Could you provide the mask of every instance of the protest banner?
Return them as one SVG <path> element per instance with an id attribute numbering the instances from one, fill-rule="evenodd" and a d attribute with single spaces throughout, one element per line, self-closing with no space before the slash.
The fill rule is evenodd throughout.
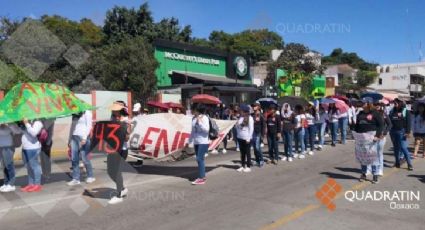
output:
<path id="1" fill-rule="evenodd" d="M 94 126 L 92 131 L 91 138 L 91 146 L 90 148 L 92 153 L 100 153 L 111 154 L 118 153 L 123 147 L 123 146 L 127 132 L 127 126 L 120 122 L 114 121 L 98 121 Z"/>
<path id="2" fill-rule="evenodd" d="M 134 118 L 132 121 L 132 130 L 129 142 L 130 150 L 136 153 L 142 157 L 146 157 L 156 159 L 161 159 L 180 152 L 185 148 L 185 144 L 189 141 L 191 131 L 192 117 L 187 115 L 168 113 L 158 113 Z M 222 141 L 235 124 L 235 121 L 223 120 L 215 120 L 219 128 L 219 137 L 215 140 L 210 142 L 209 150 L 216 148 Z"/>
<path id="3" fill-rule="evenodd" d="M 375 133 L 375 132 L 360 133 L 354 132 L 353 131 L 353 135 L 355 140 L 355 155 L 358 162 L 362 165 L 366 165 L 373 164 L 377 163 L 378 157 L 377 146 L 377 142 L 374 141 Z"/>

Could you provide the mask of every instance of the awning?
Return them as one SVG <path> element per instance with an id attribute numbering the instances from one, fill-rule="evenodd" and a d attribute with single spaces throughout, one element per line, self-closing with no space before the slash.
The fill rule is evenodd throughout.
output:
<path id="1" fill-rule="evenodd" d="M 234 83 L 237 81 L 234 79 L 230 79 L 224 76 L 208 74 L 195 73 L 191 72 L 179 71 L 172 71 L 173 73 L 171 77 L 172 79 L 172 83 L 175 84 L 185 84 L 186 78 L 187 75 L 188 79 L 188 83 L 195 83 L 193 84 L 200 83 L 206 83 L 204 82 L 211 83 Z"/>
<path id="2" fill-rule="evenodd" d="M 215 90 L 225 92 L 246 92 L 255 93 L 259 93 L 262 92 L 258 89 L 253 87 L 249 87 L 231 86 L 213 86 L 212 88 Z"/>

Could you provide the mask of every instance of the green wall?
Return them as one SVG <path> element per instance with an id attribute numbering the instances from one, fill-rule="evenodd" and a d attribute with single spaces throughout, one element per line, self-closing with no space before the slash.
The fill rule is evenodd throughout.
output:
<path id="1" fill-rule="evenodd" d="M 172 71 L 185 71 L 199 73 L 216 75 L 222 78 L 226 78 L 226 61 L 224 57 L 220 57 L 211 55 L 202 54 L 176 49 L 161 47 L 155 47 L 155 51 L 154 55 L 156 59 L 159 63 L 159 67 L 156 71 L 157 81 L 157 86 L 171 86 L 172 84 L 169 74 Z M 218 60 L 218 64 L 199 63 L 193 60 L 178 60 L 170 58 L 165 57 L 166 52 L 179 54 L 189 56 L 193 56 L 201 58 Z"/>

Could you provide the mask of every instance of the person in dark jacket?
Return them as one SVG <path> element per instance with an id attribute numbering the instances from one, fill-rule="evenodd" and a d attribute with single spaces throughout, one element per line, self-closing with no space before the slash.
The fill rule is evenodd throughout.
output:
<path id="1" fill-rule="evenodd" d="M 411 160 L 410 154 L 408 150 L 408 142 L 407 140 L 410 135 L 411 131 L 411 120 L 409 111 L 407 110 L 404 102 L 398 99 L 394 99 L 394 108 L 390 112 L 389 116 L 392 124 L 392 127 L 390 131 L 390 134 L 394 149 L 395 164 L 394 167 L 399 168 L 401 164 L 400 159 L 401 153 L 403 154 L 406 161 L 408 165 L 408 170 L 411 171 L 413 170 L 413 166 Z"/>
<path id="2" fill-rule="evenodd" d="M 391 129 L 392 125 L 391 121 L 389 117 L 385 112 L 385 104 L 381 103 L 375 103 L 375 108 L 383 118 L 384 122 L 384 128 L 383 130 L 382 137 L 378 142 L 378 150 L 379 166 L 377 169 L 377 172 L 378 176 L 383 176 L 384 162 L 384 155 L 383 155 L 385 143 L 386 143 L 386 137 Z"/>
<path id="3" fill-rule="evenodd" d="M 363 109 L 357 116 L 355 131 L 358 133 L 369 133 L 374 135 L 374 144 L 378 145 L 378 141 L 382 138 L 382 135 L 384 127 L 384 123 L 382 115 L 374 109 L 373 104 L 373 98 L 365 98 L 361 101 L 364 102 Z M 362 164 L 361 167 L 362 174 L 359 180 L 364 182 L 366 179 L 367 170 L 368 166 L 372 168 L 373 179 L 372 183 L 378 183 L 378 172 L 377 170 L 379 166 L 380 162 L 378 158 L 370 165 L 372 166 Z"/>
<path id="4" fill-rule="evenodd" d="M 279 156 L 278 143 L 279 138 L 280 140 L 281 121 L 280 117 L 276 113 L 276 107 L 275 105 L 271 105 L 269 109 L 270 111 L 269 116 L 268 114 L 266 122 L 267 124 L 267 137 L 269 149 L 269 154 L 271 161 L 271 163 L 276 165 L 278 161 Z"/>
<path id="5" fill-rule="evenodd" d="M 292 149 L 293 145 L 294 134 L 294 130 L 296 125 L 295 117 L 295 113 L 291 110 L 291 106 L 287 103 L 284 103 L 281 110 L 282 124 L 282 132 L 284 140 L 284 151 L 286 156 L 282 159 L 283 161 L 287 160 L 288 162 L 292 162 L 294 157 Z"/>
<path id="6" fill-rule="evenodd" d="M 264 137 L 266 129 L 266 122 L 264 117 L 262 113 L 261 112 L 261 108 L 259 103 L 256 103 L 252 105 L 254 112 L 253 116 L 254 120 L 254 131 L 252 141 L 252 145 L 254 149 L 255 159 L 258 167 L 262 167 L 264 165 L 264 161 L 261 148 L 261 141 L 262 137 Z"/>

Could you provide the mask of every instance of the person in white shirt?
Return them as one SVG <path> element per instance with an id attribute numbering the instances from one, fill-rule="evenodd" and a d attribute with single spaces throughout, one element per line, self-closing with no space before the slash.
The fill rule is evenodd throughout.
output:
<path id="1" fill-rule="evenodd" d="M 325 142 L 325 132 L 328 119 L 328 115 L 326 111 L 322 105 L 320 104 L 319 103 L 318 110 L 318 120 L 315 121 L 316 125 L 316 129 L 318 134 L 319 140 L 318 151 L 322 150 Z"/>
<path id="2" fill-rule="evenodd" d="M 295 153 L 294 157 L 300 159 L 304 159 L 305 157 L 305 142 L 304 144 L 305 129 L 306 117 L 304 109 L 302 105 L 296 105 L 295 108 L 295 123 L 296 123 L 294 132 L 295 142 L 295 149 L 296 155 Z M 302 151 L 298 151 L 300 146 Z"/>
<path id="3" fill-rule="evenodd" d="M 254 120 L 250 113 L 250 107 L 244 104 L 240 106 L 241 117 L 237 121 L 236 126 L 237 134 L 237 138 L 239 145 L 241 156 L 241 167 L 236 171 L 241 172 L 251 172 L 251 151 L 250 146 L 251 140 L 253 136 L 254 130 Z"/>
<path id="4" fill-rule="evenodd" d="M 22 138 L 22 158 L 27 169 L 28 175 L 28 185 L 20 189 L 23 192 L 38 192 L 42 190 L 41 181 L 41 168 L 39 160 L 39 157 L 41 149 L 41 144 L 38 139 L 38 135 L 42 133 L 43 126 L 42 122 L 38 120 L 33 121 L 29 121 L 25 118 L 20 125 L 23 133 Z"/>
<path id="5" fill-rule="evenodd" d="M 356 109 L 352 103 L 350 101 L 349 105 L 348 116 L 348 123 L 350 128 L 351 134 L 353 130 L 354 131 L 357 116 Z M 354 140 L 354 137 L 353 138 Z"/>
<path id="6" fill-rule="evenodd" d="M 306 107 L 306 112 L 305 114 L 308 126 L 308 127 L 305 128 L 305 133 L 304 142 L 306 146 L 306 151 L 309 145 L 310 151 L 307 153 L 310 155 L 314 155 L 315 146 L 314 144 L 316 133 L 316 127 L 315 122 L 319 119 L 319 115 L 314 106 L 313 105 L 309 105 L 307 106 Z"/>
<path id="7" fill-rule="evenodd" d="M 16 177 L 14 163 L 13 159 L 16 147 L 18 147 L 14 141 L 14 136 L 22 132 L 15 124 L 0 124 L 0 162 L 3 167 L 4 177 L 4 184 L 0 188 L 0 192 L 14 192 L 16 188 L 15 187 L 15 179 Z"/>
<path id="8" fill-rule="evenodd" d="M 209 118 L 206 114 L 206 108 L 203 104 L 192 105 L 193 110 L 192 114 L 194 114 L 192 121 L 192 126 L 191 133 L 188 144 L 186 144 L 186 148 L 189 144 L 189 143 L 194 145 L 196 158 L 198 166 L 199 174 L 198 178 L 191 183 L 194 185 L 202 185 L 206 183 L 205 166 L 205 155 L 208 151 L 209 143 L 209 133 L 210 127 Z"/>
<path id="9" fill-rule="evenodd" d="M 412 127 L 413 135 L 415 139 L 415 143 L 413 155 L 412 157 L 415 158 L 417 157 L 420 148 L 421 142 L 424 146 L 423 155 L 424 158 L 425 156 L 425 105 L 421 103 L 417 105 L 417 110 L 416 108 L 415 114 L 412 120 Z"/>
<path id="10" fill-rule="evenodd" d="M 70 149 L 71 154 L 72 170 L 72 180 L 67 184 L 70 186 L 80 185 L 80 170 L 79 163 L 81 158 L 86 169 L 87 174 L 86 183 L 92 183 L 96 180 L 93 175 L 93 170 L 91 162 L 88 157 L 90 149 L 90 140 L 89 136 L 91 132 L 92 126 L 92 112 L 88 110 L 77 114 L 73 114 L 72 119 L 71 127 L 69 137 L 68 146 Z"/>
<path id="11" fill-rule="evenodd" d="M 332 141 L 331 146 L 335 147 L 336 145 L 337 133 L 338 129 L 339 117 L 340 113 L 335 104 L 336 103 L 331 103 L 330 105 L 329 103 L 328 113 L 331 131 L 331 136 Z"/>

